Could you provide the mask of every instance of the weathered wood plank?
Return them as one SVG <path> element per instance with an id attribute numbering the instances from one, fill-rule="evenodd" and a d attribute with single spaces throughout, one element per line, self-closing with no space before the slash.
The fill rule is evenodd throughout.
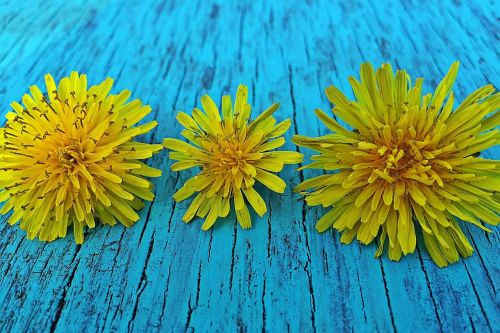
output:
<path id="1" fill-rule="evenodd" d="M 0 227 L 0 331 L 237 331 L 433 331 L 496 331 L 500 327 L 499 292 L 498 228 L 490 235 L 469 226 L 467 234 L 476 249 L 474 256 L 445 269 L 438 269 L 420 245 L 416 253 L 395 264 L 386 258 L 374 259 L 375 246 L 341 245 L 337 233 L 318 234 L 313 227 L 322 209 L 307 207 L 291 188 L 314 171 L 297 172 L 289 166 L 280 174 L 289 186 L 283 196 L 263 191 L 270 210 L 264 218 L 253 217 L 254 228 L 246 231 L 236 227 L 234 214 L 207 233 L 201 232 L 199 220 L 185 226 L 180 219 L 190 202 L 174 203 L 170 196 L 191 174 L 173 174 L 165 151 L 148 162 L 164 171 L 163 178 L 155 180 L 157 199 L 141 212 L 141 219 L 132 229 L 99 227 L 86 233 L 86 243 L 76 247 L 71 237 L 48 244 L 26 240 L 18 227 L 10 227 L 2 220 Z M 313 115 L 313 108 L 330 108 L 322 90 L 333 82 L 349 94 L 347 76 L 357 75 L 361 62 L 372 61 L 376 66 L 387 61 L 415 76 L 425 76 L 427 89 L 434 88 L 453 60 L 463 63 L 455 89 L 458 99 L 489 81 L 498 87 L 498 18 L 495 1 L 427 3 L 412 1 L 374 3 L 358 1 L 326 2 L 187 2 L 154 0 L 137 2 L 85 1 L 68 4 L 62 1 L 0 4 L 0 104 L 4 115 L 11 101 L 18 100 L 31 84 L 43 85 L 43 74 L 50 72 L 59 78 L 73 70 L 85 71 L 94 84 L 108 76 L 115 77 L 116 90 L 129 88 L 134 96 L 151 105 L 160 126 L 143 140 L 158 143 L 164 137 L 179 137 L 180 126 L 174 121 L 177 110 L 191 111 L 205 92 L 218 99 L 224 93 L 234 93 L 239 82 L 248 84 L 254 110 L 262 110 L 275 100 L 281 103 L 278 119 L 292 118 L 294 124 L 287 136 L 286 149 L 295 149 L 290 140 L 294 132 L 315 135 L 326 132 Z M 498 147 L 486 153 L 489 158 L 500 158 Z"/>

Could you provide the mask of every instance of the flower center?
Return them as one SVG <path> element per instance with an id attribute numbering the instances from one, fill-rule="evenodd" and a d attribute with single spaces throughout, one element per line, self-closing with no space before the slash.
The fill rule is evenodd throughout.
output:
<path id="1" fill-rule="evenodd" d="M 222 169 L 230 170 L 236 167 L 240 168 L 245 161 L 244 158 L 244 154 L 238 141 L 230 141 L 228 140 L 221 145 L 214 154 L 214 158 L 219 161 L 220 165 Z"/>
<path id="2" fill-rule="evenodd" d="M 242 156 L 243 158 L 243 151 L 239 150 L 235 150 L 225 149 L 227 150 L 223 151 L 220 157 L 220 161 L 221 165 L 222 166 L 228 169 L 232 169 L 235 166 L 240 166 L 240 165 L 243 161 Z"/>
<path id="3" fill-rule="evenodd" d="M 60 165 L 68 169 L 73 170 L 76 164 L 80 163 L 84 160 L 84 155 L 81 148 L 78 144 L 73 144 L 66 146 L 57 148 L 57 155 Z"/>
<path id="4" fill-rule="evenodd" d="M 413 142 L 408 141 L 397 147 L 389 148 L 384 146 L 377 151 L 381 155 L 385 173 L 395 179 L 407 178 L 412 175 L 424 173 L 432 167 L 429 164 L 429 160 L 425 158 L 420 150 Z"/>
<path id="5" fill-rule="evenodd" d="M 408 150 L 401 148 L 395 148 L 386 155 L 386 160 L 385 164 L 387 169 L 392 170 L 405 170 L 413 164 L 413 160 L 410 155 Z"/>

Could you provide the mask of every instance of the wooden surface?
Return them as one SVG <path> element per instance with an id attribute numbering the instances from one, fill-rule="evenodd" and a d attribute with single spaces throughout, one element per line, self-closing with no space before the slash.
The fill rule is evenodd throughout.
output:
<path id="1" fill-rule="evenodd" d="M 208 232 L 202 232 L 199 219 L 186 226 L 180 220 L 190 201 L 174 204 L 172 194 L 191 173 L 171 174 L 166 151 L 147 162 L 163 170 L 163 178 L 155 180 L 157 200 L 141 211 L 141 219 L 132 229 L 101 227 L 88 231 L 83 246 L 76 246 L 72 236 L 50 243 L 30 242 L 18 227 L 8 227 L 3 216 L 0 226 L 0 332 L 190 331 L 201 332 L 269 331 L 274 332 L 374 331 L 385 332 L 500 332 L 499 229 L 488 235 L 474 227 L 463 227 L 476 250 L 472 257 L 442 270 L 432 262 L 420 243 L 416 252 L 396 263 L 385 258 L 374 259 L 375 246 L 341 245 L 337 233 L 319 234 L 313 229 L 322 209 L 305 207 L 301 198 L 289 189 L 315 172 L 295 173 L 295 167 L 286 167 L 281 176 L 290 185 L 282 196 L 263 191 L 270 212 L 262 218 L 253 215 L 254 229 L 243 230 L 236 226 L 234 214 Z M 311 136 L 324 131 L 313 115 L 313 108 L 330 108 L 323 91 L 332 82 L 351 96 L 346 77 L 357 74 L 362 61 L 391 62 L 395 68 L 406 68 L 413 77 L 425 76 L 427 91 L 436 85 L 454 60 L 462 62 L 455 91 L 459 98 L 489 82 L 498 87 L 500 80 L 498 65 L 498 2 L 493 1 L 395 2 L 361 1 L 324 2 L 310 1 L 221 1 L 213 4 L 206 1 L 83 1 L 79 2 L 55 1 L 0 1 L 0 102 L 2 115 L 8 111 L 10 101 L 19 100 L 31 84 L 43 85 L 43 75 L 49 71 L 58 79 L 75 69 L 88 74 L 90 83 L 98 83 L 108 75 L 116 79 L 115 91 L 127 88 L 152 107 L 160 126 L 144 141 L 159 142 L 165 137 L 179 137 L 180 126 L 173 120 L 177 110 L 191 111 L 205 92 L 218 99 L 224 93 L 234 93 L 239 82 L 249 85 L 253 110 L 263 110 L 274 101 L 282 103 L 277 119 L 293 118 L 293 125 L 287 136 L 286 149 L 295 149 L 289 140 L 296 131 Z M 489 157 L 500 157 L 499 148 L 485 153 Z"/>

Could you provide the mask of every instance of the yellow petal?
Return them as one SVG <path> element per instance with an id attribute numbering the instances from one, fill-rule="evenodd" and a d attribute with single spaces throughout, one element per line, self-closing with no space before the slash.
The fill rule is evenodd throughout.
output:
<path id="1" fill-rule="evenodd" d="M 196 214 L 200 206 L 204 200 L 205 200 L 206 196 L 203 192 L 200 192 L 191 203 L 189 207 L 182 218 L 183 221 L 187 223 L 187 222 L 191 221 Z"/>
<path id="2" fill-rule="evenodd" d="M 219 122 L 221 121 L 221 119 L 219 111 L 216 105 L 212 99 L 207 95 L 205 95 L 201 97 L 201 102 L 204 110 L 209 118 Z"/>
<path id="3" fill-rule="evenodd" d="M 415 184 L 411 182 L 408 182 L 408 186 L 409 192 L 411 196 L 415 202 L 422 206 L 424 206 L 426 202 L 426 198 Z"/>
<path id="4" fill-rule="evenodd" d="M 285 191 L 286 185 L 284 181 L 279 177 L 273 174 L 258 168 L 257 167 L 256 179 L 267 187 L 273 191 L 278 193 L 282 193 Z"/>
<path id="5" fill-rule="evenodd" d="M 392 204 L 394 191 L 394 186 L 390 184 L 389 184 L 385 187 L 384 191 L 383 198 L 385 205 L 391 206 L 390 205 Z"/>
<path id="6" fill-rule="evenodd" d="M 220 209 L 221 197 L 217 196 L 215 196 L 213 201 L 209 212 L 201 228 L 205 231 L 211 228 L 216 221 L 218 217 L 220 214 Z"/>
<path id="7" fill-rule="evenodd" d="M 245 204 L 238 210 L 236 210 L 236 216 L 238 221 L 242 228 L 247 229 L 251 227 L 251 219 L 250 214 L 246 205 Z"/>
<path id="8" fill-rule="evenodd" d="M 268 153 L 269 158 L 270 157 L 279 159 L 282 163 L 288 164 L 292 164 L 301 163 L 303 160 L 303 154 L 297 152 L 287 151 L 275 151 Z"/>
<path id="9" fill-rule="evenodd" d="M 237 189 L 233 191 L 234 198 L 234 202 L 235 210 L 241 210 L 245 204 L 243 196 L 240 189 Z"/>
<path id="10" fill-rule="evenodd" d="M 264 201 L 260 195 L 253 187 L 248 187 L 250 188 L 243 188 L 243 192 L 245 195 L 247 199 L 253 208 L 259 216 L 262 216 L 266 213 L 267 209 L 266 205 Z"/>
<path id="11" fill-rule="evenodd" d="M 374 183 L 367 186 L 363 188 L 363 189 L 359 194 L 356 200 L 355 205 L 357 207 L 361 207 L 375 192 L 378 188 L 378 185 Z"/>

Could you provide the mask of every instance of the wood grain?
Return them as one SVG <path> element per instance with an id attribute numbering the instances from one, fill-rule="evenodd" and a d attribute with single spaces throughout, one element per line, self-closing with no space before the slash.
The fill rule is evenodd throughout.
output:
<path id="1" fill-rule="evenodd" d="M 463 226 L 476 251 L 472 257 L 442 270 L 435 266 L 420 243 L 416 252 L 395 264 L 386 258 L 374 259 L 375 246 L 341 245 L 335 232 L 319 234 L 313 229 L 322 209 L 305 207 L 301 198 L 290 191 L 300 180 L 316 172 L 297 173 L 294 167 L 286 167 L 281 176 L 289 186 L 282 197 L 262 189 L 270 211 L 262 218 L 253 215 L 254 228 L 248 231 L 238 228 L 233 214 L 209 232 L 202 232 L 200 220 L 185 226 L 180 220 L 190 201 L 174 204 L 171 194 L 190 176 L 190 172 L 171 173 L 166 151 L 149 160 L 149 164 L 162 169 L 165 175 L 155 181 L 157 199 L 140 213 L 141 219 L 132 229 L 101 227 L 86 232 L 86 243 L 77 247 L 71 237 L 46 244 L 27 240 L 17 226 L 9 227 L 4 216 L 0 225 L 0 332 L 190 331 L 203 332 L 267 331 L 318 332 L 328 331 L 385 332 L 500 332 L 500 291 L 499 230 L 488 235 L 474 227 Z M 454 60 L 462 62 L 455 91 L 459 99 L 486 83 L 499 84 L 498 5 L 495 1 L 394 2 L 390 1 L 263 1 L 122 1 L 55 1 L 0 2 L 0 102 L 2 115 L 8 111 L 10 101 L 19 100 L 31 84 L 43 85 L 43 75 L 49 72 L 59 79 L 74 70 L 87 73 L 91 83 L 98 83 L 107 76 L 115 78 L 115 91 L 127 88 L 155 110 L 148 120 L 157 119 L 161 125 L 143 140 L 158 143 L 165 137 L 179 137 L 180 127 L 175 121 L 176 110 L 191 111 L 205 92 L 218 99 L 225 93 L 234 93 L 239 83 L 248 84 L 254 110 L 263 110 L 274 101 L 282 103 L 277 119 L 293 118 L 285 149 L 295 149 L 290 140 L 294 133 L 316 135 L 326 131 L 314 118 L 313 108 L 330 108 L 322 90 L 333 83 L 349 94 L 347 77 L 358 73 L 361 62 L 391 62 L 394 67 L 407 69 L 414 77 L 425 76 L 427 90 L 434 88 Z M 491 158 L 500 158 L 499 148 L 484 153 Z"/>

